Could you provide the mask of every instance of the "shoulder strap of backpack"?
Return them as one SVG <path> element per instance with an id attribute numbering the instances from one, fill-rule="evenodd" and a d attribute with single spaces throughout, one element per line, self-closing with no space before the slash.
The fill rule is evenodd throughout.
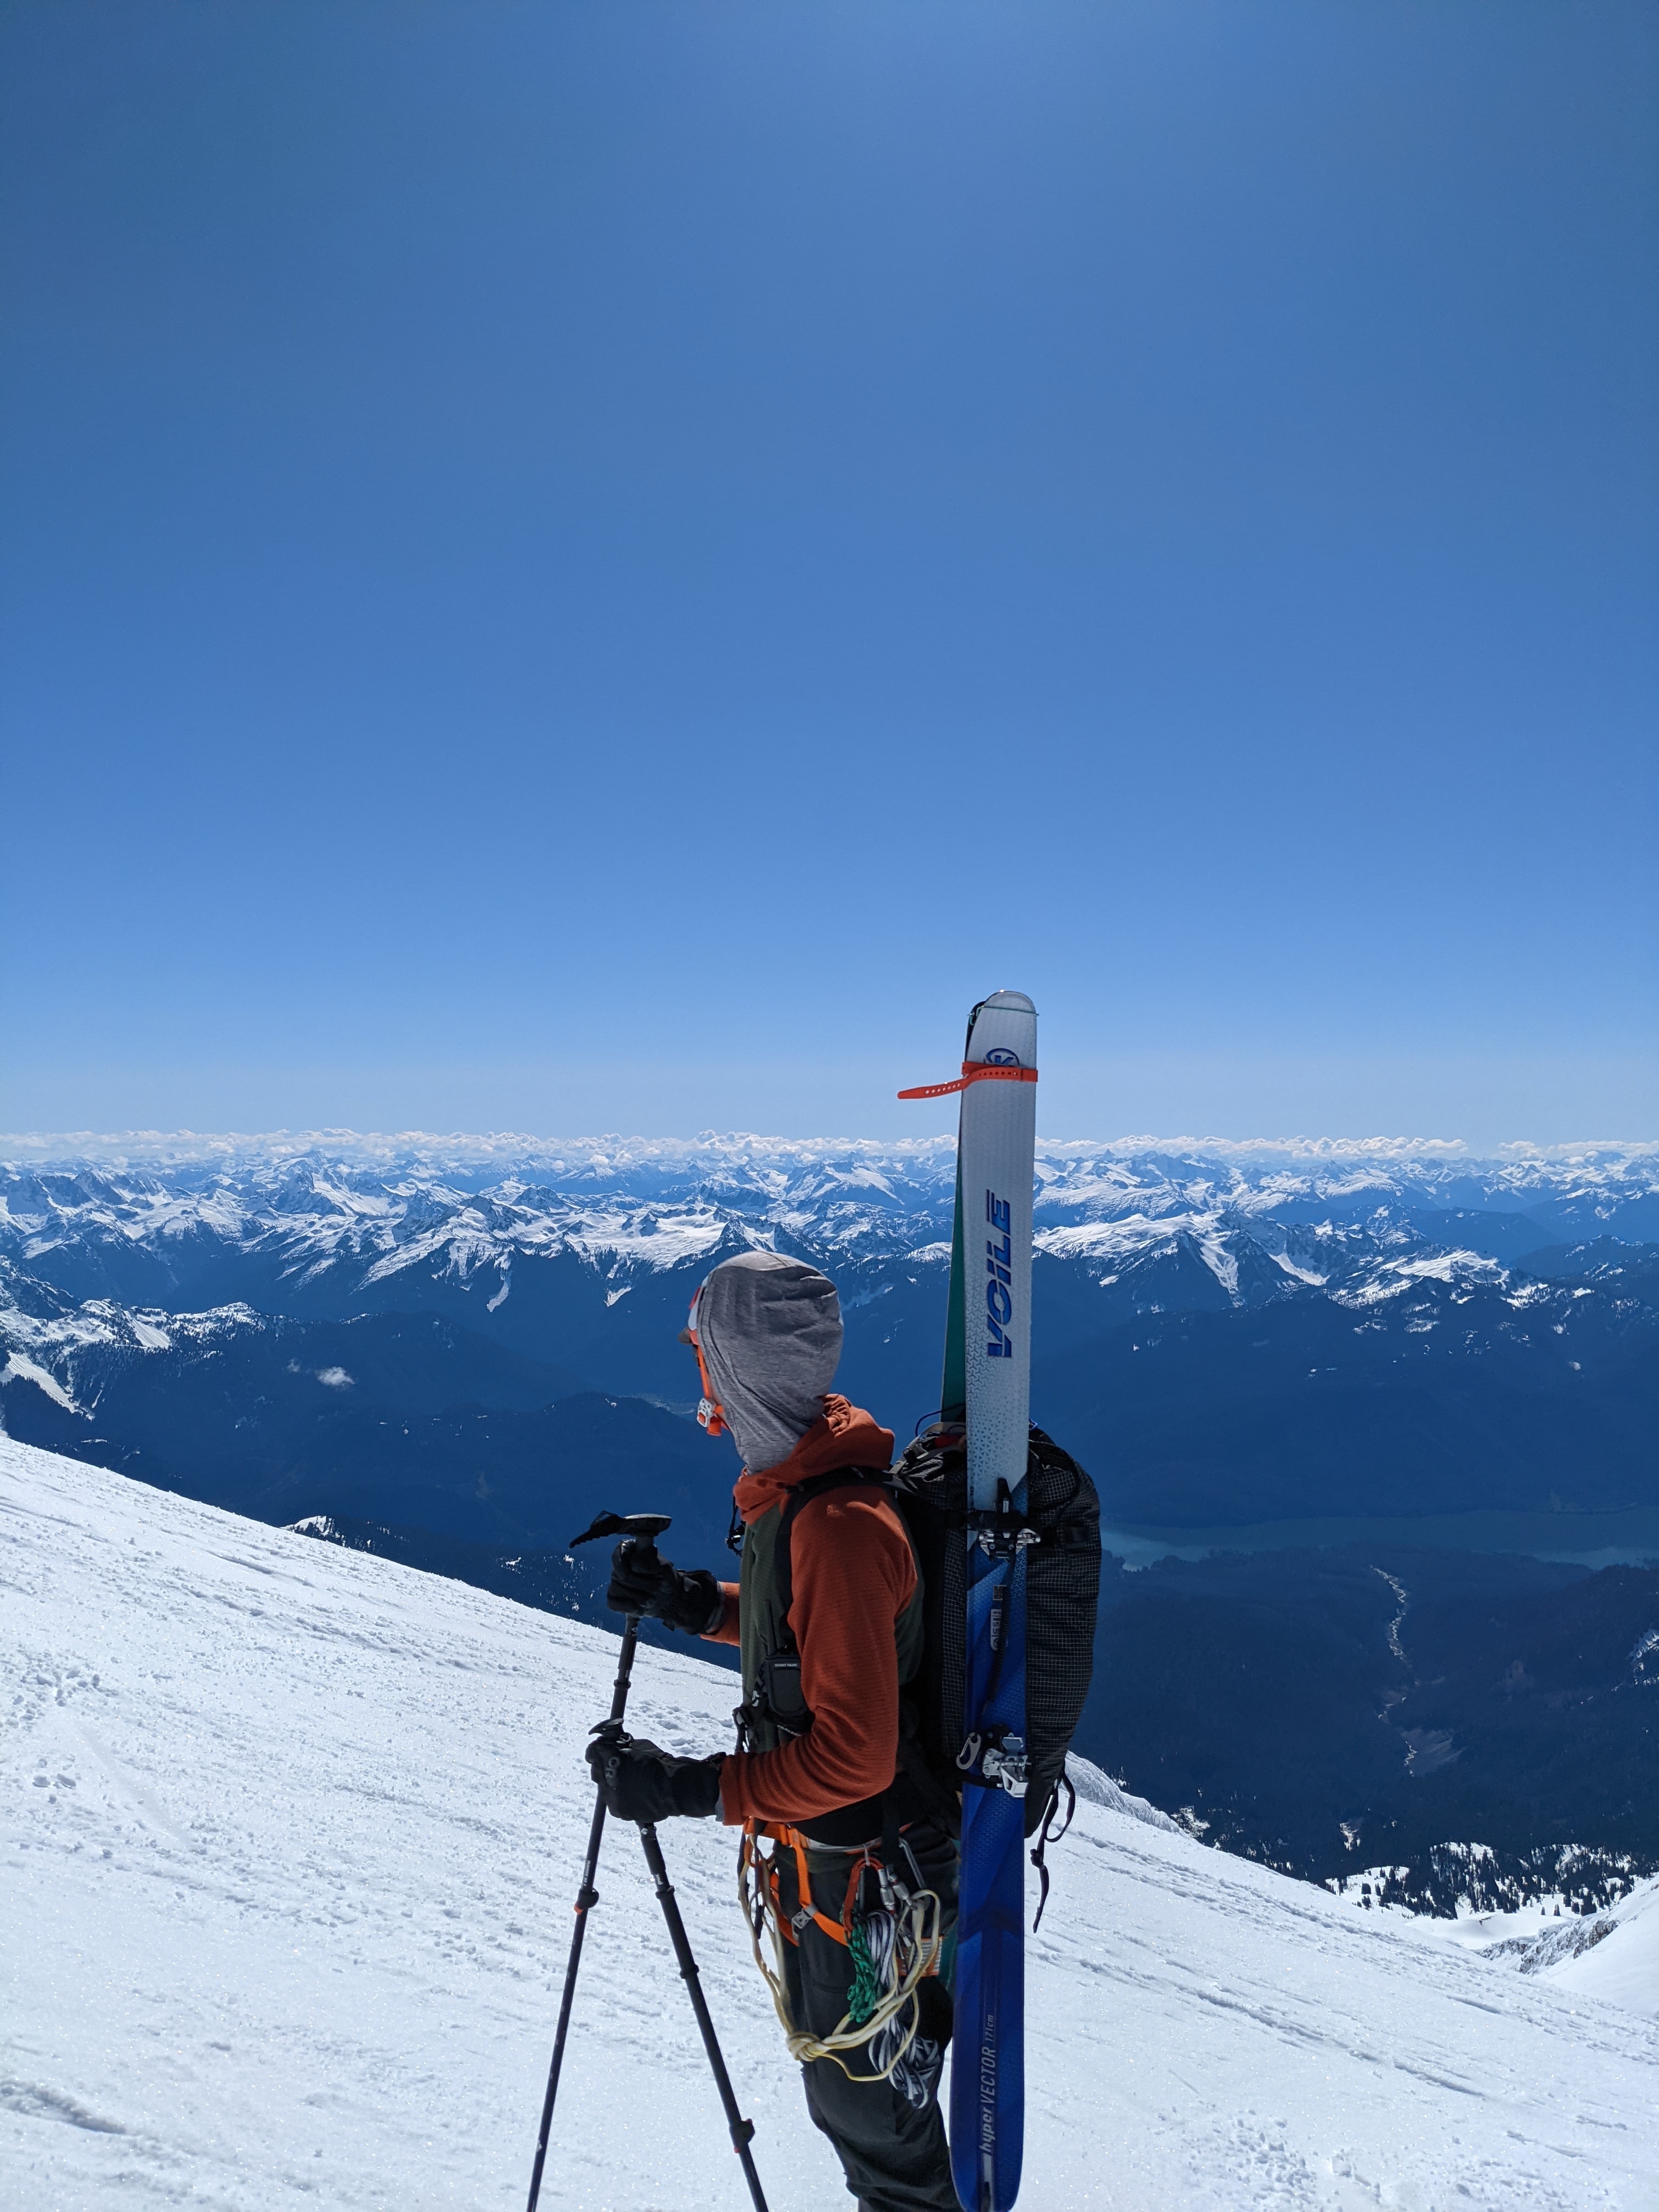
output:
<path id="1" fill-rule="evenodd" d="M 776 1618 L 785 1622 L 793 1600 L 790 1528 L 796 1514 L 815 1498 L 841 1489 L 875 1490 L 892 1501 L 915 1556 L 915 1545 L 900 1503 L 900 1487 L 888 1469 L 848 1468 L 809 1479 L 791 1491 L 781 1508 L 779 1540 L 775 1554 L 775 1586 L 781 1601 Z M 927 1763 L 916 1740 L 915 1706 L 907 1711 L 902 1692 L 897 1763 L 899 1771 L 908 1777 L 925 1805 L 940 1820 L 949 1833 L 957 1833 L 960 1818 L 959 1797 L 939 1780 Z M 895 1820 L 890 1798 L 890 1824 Z"/>
<path id="2" fill-rule="evenodd" d="M 775 1579 L 779 1600 L 777 1619 L 785 1622 L 793 1601 L 793 1580 L 791 1532 L 793 1520 L 805 1505 L 823 1496 L 841 1489 L 877 1490 L 893 1498 L 894 1486 L 885 1469 L 848 1467 L 810 1478 L 790 1490 L 781 1505 L 778 1540 L 775 1556 Z"/>

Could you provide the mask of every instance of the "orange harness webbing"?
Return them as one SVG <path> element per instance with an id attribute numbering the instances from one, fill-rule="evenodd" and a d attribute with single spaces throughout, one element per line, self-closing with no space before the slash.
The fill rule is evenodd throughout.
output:
<path id="1" fill-rule="evenodd" d="M 807 1913 L 823 1932 L 845 1947 L 848 1944 L 853 1909 L 859 1883 L 866 1867 L 875 1863 L 866 1849 L 853 1861 L 839 1923 L 818 1910 L 813 1896 L 806 1853 L 811 1839 L 793 1826 L 750 1820 L 745 1824 L 741 1850 L 744 1863 L 763 1873 L 774 1914 L 787 1941 L 799 1947 L 799 1936 L 791 1921 L 782 1915 L 779 1905 L 778 1851 L 763 1860 L 754 1846 L 762 1837 L 792 1853 L 795 1863 L 800 1912 Z"/>

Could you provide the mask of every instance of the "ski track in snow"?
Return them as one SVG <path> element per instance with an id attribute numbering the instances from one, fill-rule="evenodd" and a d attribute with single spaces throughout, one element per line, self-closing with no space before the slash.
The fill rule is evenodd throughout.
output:
<path id="1" fill-rule="evenodd" d="M 580 1752 L 587 1724 L 607 1710 L 617 1643 L 602 1633 L 365 1555 L 335 1550 L 0 1438 L 0 2206 L 9 2211 L 513 2208 L 523 2204 L 590 1804 Z M 1571 1964 L 1558 1986 L 1204 1846 L 1087 1799 L 1052 1863 L 1056 1887 L 1030 1958 L 1025 2205 L 1042 2212 L 1391 2207 L 1407 2212 L 1659 2209 L 1659 2023 L 1596 2000 L 1581 1984 L 1620 1936 Z M 738 2212 L 748 2203 L 635 1838 L 608 1836 L 543 2203 L 560 2212 Z M 670 1822 L 661 1833 L 774 2212 L 823 2212 L 848 2203 L 832 2155 L 811 2128 L 752 1962 L 734 1898 L 734 1837 L 709 1823 Z M 630 1717 L 637 1731 L 685 1752 L 728 1741 L 730 1679 L 690 1660 L 642 1650 Z"/>

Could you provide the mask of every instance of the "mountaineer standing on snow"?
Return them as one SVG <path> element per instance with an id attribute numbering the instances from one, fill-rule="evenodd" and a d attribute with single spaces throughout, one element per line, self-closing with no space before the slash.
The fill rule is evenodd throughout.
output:
<path id="1" fill-rule="evenodd" d="M 955 1919 L 957 1858 L 949 1813 L 900 1766 L 901 1691 L 922 1663 L 922 1591 L 910 1539 L 889 1493 L 868 1481 L 891 1462 L 893 1434 L 831 1391 L 843 1334 L 835 1286 L 812 1267 L 767 1253 L 751 1253 L 721 1263 L 700 1286 L 685 1338 L 696 1350 L 705 1395 L 699 1417 L 712 1436 L 731 1431 L 744 1463 L 734 1496 L 744 1532 L 737 1585 L 618 1547 L 607 1603 L 740 1648 L 743 1664 L 742 1748 L 702 1759 L 677 1758 L 640 1739 L 594 1743 L 587 1755 L 612 1814 L 647 1823 L 675 1814 L 714 1816 L 745 1830 L 745 1854 L 767 1902 L 782 1960 L 774 1992 L 803 2074 L 810 2115 L 835 2146 L 862 2212 L 957 2212 L 938 2089 L 949 2030 L 950 2001 L 936 1968 Z"/>

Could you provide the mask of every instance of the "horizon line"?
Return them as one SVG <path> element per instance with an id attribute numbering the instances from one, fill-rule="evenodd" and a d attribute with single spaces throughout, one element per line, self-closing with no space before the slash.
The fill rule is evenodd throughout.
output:
<path id="1" fill-rule="evenodd" d="M 854 1152 L 902 1158 L 955 1147 L 954 1133 L 886 1139 L 842 1136 L 789 1137 L 757 1132 L 704 1130 L 691 1138 L 606 1132 L 563 1137 L 504 1131 L 362 1131 L 337 1127 L 258 1132 L 135 1129 L 0 1133 L 0 1165 L 7 1168 L 135 1164 L 205 1164 L 249 1153 L 298 1159 L 322 1153 L 364 1152 L 382 1159 L 430 1152 L 461 1153 L 483 1162 L 569 1152 L 592 1158 L 608 1152 L 678 1156 L 744 1149 L 825 1154 Z M 1109 1138 L 1038 1136 L 1038 1151 L 1129 1155 L 1170 1152 L 1227 1157 L 1255 1154 L 1316 1159 L 1416 1158 L 1461 1163 L 1552 1161 L 1609 1153 L 1635 1158 L 1659 1152 L 1659 1140 L 1603 1137 L 1542 1145 L 1521 1138 L 1476 1151 L 1462 1138 L 1432 1136 L 1315 1137 L 1307 1134 L 1243 1137 L 1133 1134 Z"/>

